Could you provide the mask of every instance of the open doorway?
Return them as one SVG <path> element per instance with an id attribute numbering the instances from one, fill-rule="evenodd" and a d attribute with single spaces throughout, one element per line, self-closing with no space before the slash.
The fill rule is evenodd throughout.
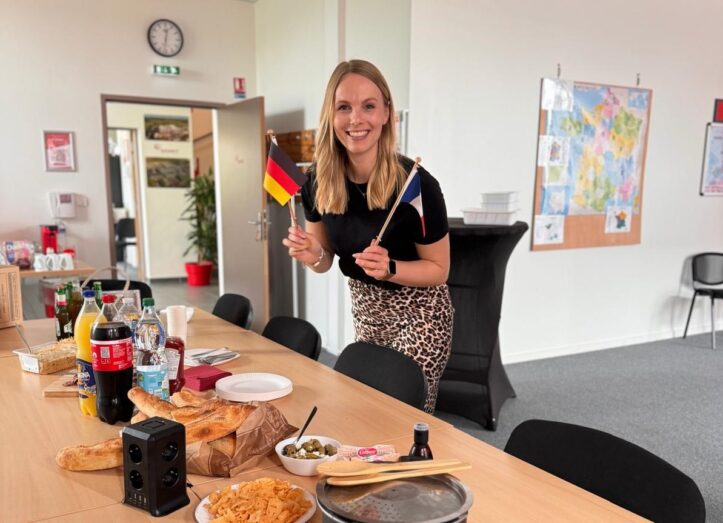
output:
<path id="1" fill-rule="evenodd" d="M 269 317 L 269 270 L 267 201 L 261 184 L 265 167 L 266 132 L 263 97 L 255 97 L 226 105 L 117 95 L 101 95 L 103 133 L 107 134 L 109 129 L 135 129 L 136 185 L 136 246 L 141 252 L 144 280 L 151 285 L 157 306 L 180 304 L 197 306 L 210 311 L 220 293 L 233 293 L 248 296 L 254 307 L 253 329 L 260 333 Z M 196 175 L 202 176 L 212 170 L 213 175 L 218 263 L 218 284 L 215 288 L 187 286 L 183 261 L 193 259 L 193 253 L 184 254 L 190 243 L 182 227 L 190 225 L 180 217 L 188 186 L 198 187 Z M 104 140 L 106 168 L 110 258 L 113 264 L 117 263 L 111 172 L 108 141 Z M 165 259 L 170 265 L 154 264 L 154 259 Z M 191 110 L 202 109 L 210 112 L 210 128 L 208 115 Z M 193 120 L 203 124 L 194 129 Z M 173 288 L 166 292 L 169 283 Z"/>
<path id="2" fill-rule="evenodd" d="M 212 108 L 119 101 L 106 101 L 104 105 L 106 119 L 109 185 L 113 232 L 111 242 L 116 265 L 132 279 L 152 284 L 158 304 L 184 303 L 206 309 L 212 308 L 219 294 L 218 281 L 214 274 L 210 285 L 200 288 L 187 288 L 184 264 L 197 259 L 194 249 L 188 252 L 188 237 L 193 225 L 182 218 L 188 205 L 187 195 L 192 183 L 200 176 L 213 177 L 213 151 Z"/>

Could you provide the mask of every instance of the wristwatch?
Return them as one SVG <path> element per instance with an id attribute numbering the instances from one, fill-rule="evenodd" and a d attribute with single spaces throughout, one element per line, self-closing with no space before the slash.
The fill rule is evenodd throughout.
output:
<path id="1" fill-rule="evenodd" d="M 380 277 L 380 281 L 386 281 L 393 277 L 396 273 L 396 264 L 395 260 L 390 259 L 388 263 L 387 272 L 381 279 Z"/>

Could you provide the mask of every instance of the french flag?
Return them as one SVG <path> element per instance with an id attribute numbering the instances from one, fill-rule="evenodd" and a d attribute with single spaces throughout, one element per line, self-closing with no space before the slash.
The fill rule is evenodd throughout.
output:
<path id="1" fill-rule="evenodd" d="M 416 164 L 409 174 L 402 191 L 401 203 L 407 203 L 413 206 L 419 215 L 421 221 L 422 235 L 426 237 L 426 231 L 423 211 L 421 187 L 420 177 L 418 173 L 418 165 Z"/>

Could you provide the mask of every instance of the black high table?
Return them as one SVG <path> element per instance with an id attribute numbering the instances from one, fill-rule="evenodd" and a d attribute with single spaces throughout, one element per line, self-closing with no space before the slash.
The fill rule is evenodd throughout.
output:
<path id="1" fill-rule="evenodd" d="M 501 363 L 498 331 L 507 261 L 519 240 L 528 229 L 528 224 L 519 221 L 510 226 L 488 225 L 465 225 L 461 218 L 449 218 L 451 262 L 448 284 L 455 313 L 451 356 L 441 380 L 436 410 L 460 415 L 478 422 L 490 430 L 496 430 L 499 410 L 506 399 L 516 395 Z"/>

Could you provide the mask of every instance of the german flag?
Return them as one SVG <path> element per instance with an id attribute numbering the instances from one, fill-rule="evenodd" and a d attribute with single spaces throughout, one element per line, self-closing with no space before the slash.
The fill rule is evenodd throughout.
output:
<path id="1" fill-rule="evenodd" d="M 299 169 L 296 165 L 280 147 L 272 140 L 268 156 L 266 171 L 263 184 L 264 189 L 282 206 L 286 204 L 307 180 L 307 178 Z"/>

